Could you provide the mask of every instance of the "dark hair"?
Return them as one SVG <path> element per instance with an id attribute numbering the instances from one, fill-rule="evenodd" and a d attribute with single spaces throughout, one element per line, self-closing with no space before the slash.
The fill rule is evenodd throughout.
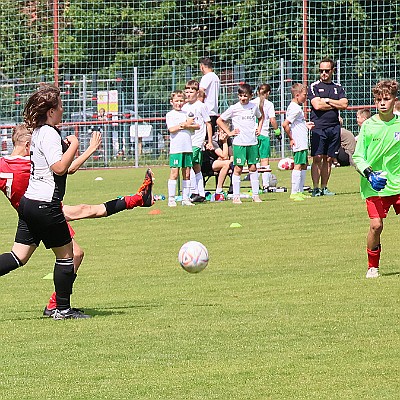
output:
<path id="1" fill-rule="evenodd" d="M 238 87 L 238 94 L 246 94 L 251 96 L 253 93 L 252 88 L 249 84 L 245 83 L 240 83 Z"/>
<path id="2" fill-rule="evenodd" d="M 199 89 L 199 82 L 195 80 L 190 80 L 186 83 L 185 88 L 186 89 L 195 89 L 197 92 Z"/>
<path id="3" fill-rule="evenodd" d="M 207 57 L 203 57 L 205 58 L 200 58 L 199 60 L 199 64 L 201 64 L 207 67 L 208 68 L 212 69 L 213 67 L 213 63 L 211 59 Z"/>
<path id="4" fill-rule="evenodd" d="M 262 83 L 264 84 L 260 84 L 258 88 L 258 94 L 261 95 L 265 95 L 267 93 L 271 92 L 272 89 L 270 85 L 266 83 Z"/>
<path id="5" fill-rule="evenodd" d="M 330 63 L 332 71 L 335 67 L 335 64 L 333 60 L 331 58 L 327 57 L 323 58 L 320 62 L 319 65 L 321 65 L 321 63 Z"/>
<path id="6" fill-rule="evenodd" d="M 31 95 L 25 105 L 23 113 L 24 121 L 28 129 L 35 129 L 42 126 L 46 123 L 47 117 L 47 112 L 51 109 L 57 109 L 59 105 L 60 93 L 60 89 L 53 85 L 42 85 L 36 92 Z"/>

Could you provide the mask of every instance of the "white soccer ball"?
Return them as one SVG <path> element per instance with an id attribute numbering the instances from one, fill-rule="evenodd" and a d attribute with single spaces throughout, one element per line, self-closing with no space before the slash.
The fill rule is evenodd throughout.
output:
<path id="1" fill-rule="evenodd" d="M 278 163 L 278 169 L 281 170 L 293 170 L 294 166 L 294 160 L 290 158 L 283 158 L 285 159 L 281 159 Z"/>
<path id="2" fill-rule="evenodd" d="M 209 259 L 207 248 L 201 243 L 196 241 L 189 241 L 182 246 L 179 252 L 178 256 L 178 260 L 183 269 L 190 273 L 199 273 L 207 266 Z"/>

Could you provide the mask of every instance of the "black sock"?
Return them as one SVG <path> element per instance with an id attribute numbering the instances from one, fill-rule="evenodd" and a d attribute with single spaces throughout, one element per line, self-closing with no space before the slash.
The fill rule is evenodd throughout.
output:
<path id="1" fill-rule="evenodd" d="M 75 274 L 74 273 L 74 267 L 72 258 L 65 259 L 57 259 L 54 268 L 54 283 L 56 295 L 56 301 L 58 310 L 64 310 L 70 308 L 70 297 L 72 293 L 72 288 Z"/>
<path id="2" fill-rule="evenodd" d="M 117 213 L 126 209 L 126 203 L 124 198 L 122 197 L 123 198 L 118 198 L 104 203 L 104 204 L 106 208 L 107 216 L 109 216 Z"/>
<path id="3" fill-rule="evenodd" d="M 15 254 L 15 253 L 11 251 L 12 252 L 1 254 L 0 257 L 0 276 L 2 276 L 18 268 L 19 267 L 23 266 L 23 264 Z"/>

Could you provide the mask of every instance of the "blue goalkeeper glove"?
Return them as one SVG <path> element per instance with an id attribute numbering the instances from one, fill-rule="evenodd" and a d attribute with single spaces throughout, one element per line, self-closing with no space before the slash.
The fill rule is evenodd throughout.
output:
<path id="1" fill-rule="evenodd" d="M 283 140 L 282 139 L 282 137 L 281 132 L 279 128 L 275 129 L 274 130 L 275 138 L 279 141 Z"/>
<path id="2" fill-rule="evenodd" d="M 372 171 L 372 169 L 371 168 L 367 168 L 364 172 L 365 175 L 370 183 L 372 188 L 376 191 L 380 191 L 381 190 L 386 186 L 387 182 L 387 178 L 385 177 L 387 173 L 388 172 L 382 171 Z"/>

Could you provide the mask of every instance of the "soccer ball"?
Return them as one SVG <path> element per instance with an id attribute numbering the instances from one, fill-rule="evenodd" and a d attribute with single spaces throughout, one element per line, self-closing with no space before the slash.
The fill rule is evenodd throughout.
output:
<path id="1" fill-rule="evenodd" d="M 207 248 L 201 243 L 196 241 L 189 241 L 182 246 L 179 252 L 178 256 L 178 260 L 183 269 L 190 273 L 199 273 L 207 266 L 209 259 Z"/>
<path id="2" fill-rule="evenodd" d="M 278 169 L 281 170 L 293 170 L 294 166 L 294 160 L 290 158 L 283 158 L 285 159 L 281 159 L 278 163 Z"/>

